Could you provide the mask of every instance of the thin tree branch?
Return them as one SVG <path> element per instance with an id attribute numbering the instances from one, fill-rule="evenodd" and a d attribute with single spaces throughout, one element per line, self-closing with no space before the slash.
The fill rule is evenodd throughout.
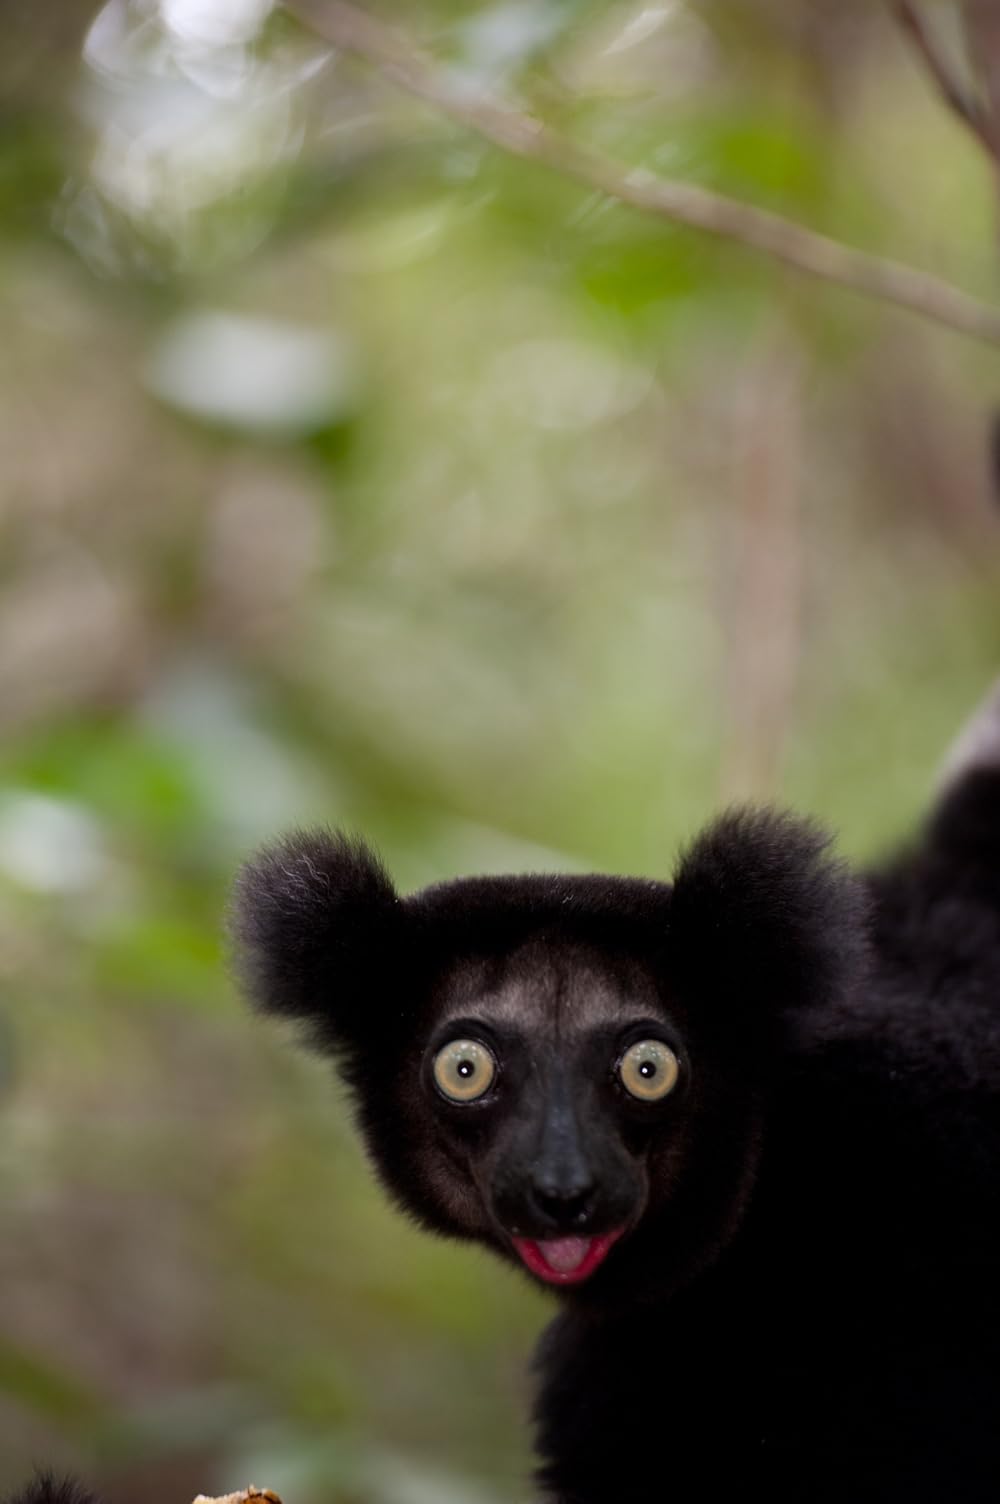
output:
<path id="1" fill-rule="evenodd" d="M 919 5 L 915 0 L 892 0 L 890 7 L 902 29 L 908 34 L 947 105 L 974 135 L 993 160 L 997 161 L 997 147 L 990 121 L 977 102 L 954 76 L 950 65 L 941 50 L 939 42 L 930 29 Z"/>
<path id="2" fill-rule="evenodd" d="M 535 118 L 477 89 L 475 93 L 442 65 L 428 59 L 404 35 L 344 0 L 286 0 L 286 8 L 337 48 L 366 60 L 396 84 L 511 154 L 538 163 L 640 211 L 732 241 L 780 261 L 798 271 L 865 296 L 898 306 L 956 331 L 993 344 L 1000 344 L 1000 310 L 921 270 L 852 248 L 771 212 L 691 184 L 620 163 L 557 133 Z"/>

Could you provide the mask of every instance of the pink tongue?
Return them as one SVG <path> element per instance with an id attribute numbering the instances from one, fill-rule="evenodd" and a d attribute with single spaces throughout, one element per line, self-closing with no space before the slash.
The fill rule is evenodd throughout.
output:
<path id="1" fill-rule="evenodd" d="M 589 1238 L 575 1237 L 538 1241 L 537 1246 L 547 1265 L 557 1273 L 571 1273 L 583 1263 L 593 1240 Z"/>

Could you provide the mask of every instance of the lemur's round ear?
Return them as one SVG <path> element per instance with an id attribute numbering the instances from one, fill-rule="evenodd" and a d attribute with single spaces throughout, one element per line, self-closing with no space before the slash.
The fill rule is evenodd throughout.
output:
<path id="1" fill-rule="evenodd" d="M 245 865 L 235 883 L 229 923 L 235 970 L 253 1004 L 262 1010 L 309 1023 L 312 1042 L 333 1052 L 350 1048 L 365 1031 L 366 1013 L 377 1012 L 377 998 L 387 962 L 396 950 L 397 931 L 402 921 L 402 905 L 379 859 L 364 843 L 331 831 L 298 832 L 264 849 Z"/>
<path id="2" fill-rule="evenodd" d="M 866 902 L 863 887 L 842 862 L 829 854 L 830 838 L 816 825 L 780 812 L 753 808 L 730 811 L 707 828 L 693 843 L 679 864 L 671 901 L 670 954 L 679 980 L 689 995 L 724 993 L 735 1008 L 757 1000 L 774 1010 L 833 1001 L 850 987 L 862 970 L 867 949 Z"/>

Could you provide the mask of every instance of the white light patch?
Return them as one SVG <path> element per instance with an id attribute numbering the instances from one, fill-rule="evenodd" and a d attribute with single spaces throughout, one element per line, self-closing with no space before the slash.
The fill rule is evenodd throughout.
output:
<path id="1" fill-rule="evenodd" d="M 353 357 L 344 342 L 330 331 L 319 331 L 275 320 L 213 312 L 180 318 L 168 330 L 152 353 L 146 368 L 146 382 L 157 395 L 175 407 L 208 420 L 232 426 L 286 433 L 302 433 L 316 430 L 352 404 L 355 388 Z"/>
<path id="2" fill-rule="evenodd" d="M 641 403 L 653 380 L 648 370 L 580 340 L 568 338 L 529 339 L 498 353 L 491 366 L 489 389 L 494 398 L 544 429 L 569 430 L 585 428 L 620 416 Z"/>
<path id="3" fill-rule="evenodd" d="M 240 848 L 264 838 L 278 828 L 307 823 L 337 799 L 328 772 L 321 775 L 311 764 L 253 722 L 254 702 L 237 680 L 203 660 L 161 676 L 142 708 L 141 723 L 161 746 L 176 749 L 220 835 Z"/>
<path id="4" fill-rule="evenodd" d="M 148 18 L 135 15 L 126 0 L 108 0 L 95 17 L 86 35 L 82 49 L 83 60 L 95 73 L 118 79 L 125 76 L 137 66 L 144 52 L 155 45 L 155 27 Z"/>
<path id="5" fill-rule="evenodd" d="M 331 50 L 304 39 L 271 46 L 261 32 L 274 0 L 107 0 L 92 22 L 82 48 L 88 70 L 75 102 L 94 146 L 86 180 L 68 183 L 55 219 L 64 234 L 89 261 L 112 273 L 130 263 L 146 265 L 150 237 L 155 263 L 207 265 L 245 255 L 267 233 L 275 213 L 274 173 L 301 150 L 304 127 L 300 84 L 324 66 Z M 225 216 L 206 212 L 228 200 Z"/>
<path id="6" fill-rule="evenodd" d="M 539 0 L 512 0 L 480 11 L 458 26 L 468 65 L 478 73 L 496 73 L 520 63 L 557 34 L 564 17 L 560 6 L 543 3 Z"/>
<path id="7" fill-rule="evenodd" d="M 228 46 L 246 44 L 256 36 L 273 8 L 273 0 L 160 0 L 160 13 L 164 24 L 179 40 L 204 46 Z"/>
<path id="8" fill-rule="evenodd" d="M 108 864 L 100 829 L 95 819 L 79 804 L 25 791 L 8 795 L 0 805 L 0 872 L 23 887 L 42 893 L 74 893 L 93 887 L 105 876 Z"/>

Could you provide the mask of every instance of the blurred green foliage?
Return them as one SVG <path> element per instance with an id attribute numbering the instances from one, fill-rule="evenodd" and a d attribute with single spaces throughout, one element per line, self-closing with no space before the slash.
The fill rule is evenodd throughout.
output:
<path id="1" fill-rule="evenodd" d="M 344 823 L 375 838 L 404 887 L 473 870 L 562 867 L 668 874 L 677 845 L 722 801 L 769 796 L 814 810 L 859 858 L 906 831 L 946 741 L 991 677 L 1000 651 L 998 542 L 984 438 L 996 387 L 994 354 L 605 201 L 486 147 L 258 4 L 55 0 L 12 6 L 0 68 L 0 444 L 0 720 L 0 1454 L 10 1483 L 40 1457 L 84 1470 L 114 1498 L 166 1504 L 256 1480 L 296 1503 L 433 1504 L 524 1497 L 526 1356 L 546 1304 L 480 1253 L 433 1243 L 381 1204 L 325 1069 L 246 1018 L 226 979 L 221 920 L 232 870 L 254 843 L 296 822 Z M 498 88 L 622 159 L 719 187 L 987 292 L 996 285 L 991 178 L 877 7 L 783 0 L 636 5 L 537 0 L 466 6 L 426 2 L 398 16 L 478 87 Z"/>

